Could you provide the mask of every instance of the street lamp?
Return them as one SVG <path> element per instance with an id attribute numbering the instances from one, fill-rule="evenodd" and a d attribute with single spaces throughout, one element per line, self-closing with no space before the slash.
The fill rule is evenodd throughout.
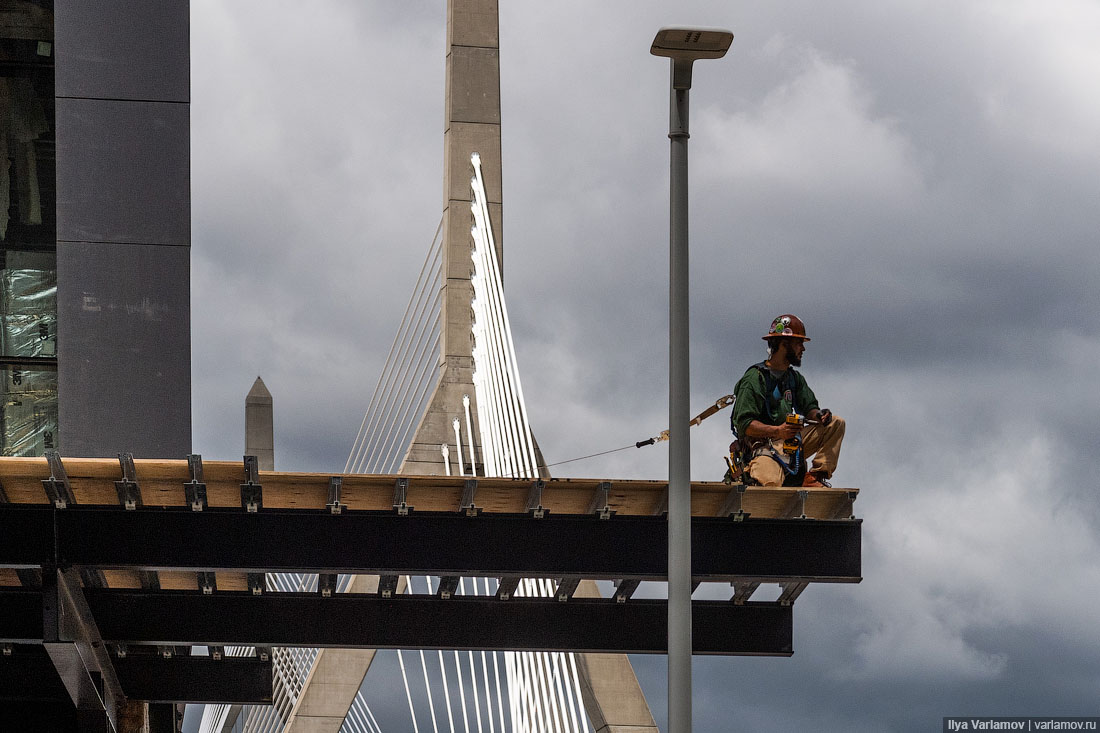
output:
<path id="1" fill-rule="evenodd" d="M 691 696 L 692 624 L 691 613 L 690 400 L 689 337 L 688 184 L 688 94 L 691 84 L 692 63 L 697 59 L 721 58 L 727 52 L 734 34 L 724 29 L 667 27 L 659 30 L 650 49 L 652 54 L 672 58 L 669 138 L 671 143 L 670 182 L 670 315 L 669 360 L 670 364 L 669 427 L 670 432 L 668 526 L 668 709 L 669 733 L 690 733 L 692 721 Z"/>

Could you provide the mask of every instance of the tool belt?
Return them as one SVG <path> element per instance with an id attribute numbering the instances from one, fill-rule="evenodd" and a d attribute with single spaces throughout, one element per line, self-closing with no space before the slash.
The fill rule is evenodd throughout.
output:
<path id="1" fill-rule="evenodd" d="M 784 441 L 759 438 L 738 440 L 731 447 L 730 471 L 727 472 L 727 482 L 738 481 L 748 484 L 757 484 L 748 472 L 748 467 L 752 460 L 758 457 L 766 457 L 779 463 L 785 475 L 784 485 L 796 486 L 801 484 L 806 467 L 801 446 L 796 453 L 790 454 L 783 451 Z"/>

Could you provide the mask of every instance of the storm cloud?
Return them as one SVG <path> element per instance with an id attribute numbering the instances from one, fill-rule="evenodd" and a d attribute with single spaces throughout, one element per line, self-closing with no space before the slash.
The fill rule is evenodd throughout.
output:
<path id="1" fill-rule="evenodd" d="M 795 312 L 812 336 L 802 369 L 822 403 L 848 419 L 848 432 L 835 484 L 862 488 L 856 514 L 864 519 L 864 582 L 853 586 L 811 586 L 795 605 L 795 656 L 789 659 L 701 658 L 695 661 L 695 729 L 774 731 L 926 731 L 949 715 L 1098 715 L 1100 543 L 1095 454 L 1100 406 L 1098 301 L 1100 213 L 1100 6 L 1089 2 L 895 3 L 568 1 L 513 0 L 500 7 L 505 280 L 523 384 L 536 436 L 550 464 L 629 445 L 660 432 L 667 417 L 668 65 L 647 52 L 657 27 L 681 23 L 729 27 L 737 36 L 727 58 L 695 65 L 691 127 L 692 390 L 695 411 L 728 392 L 746 367 L 764 357 L 762 335 L 775 314 Z M 243 399 L 257 374 L 274 395 L 277 469 L 340 472 L 441 215 L 445 3 L 330 0 L 314 3 L 192 0 L 192 118 L 194 450 L 211 459 L 239 460 L 243 447 Z M 667 451 L 660 445 L 558 465 L 555 476 L 667 477 Z M 724 412 L 693 433 L 693 478 L 718 480 L 729 435 Z M 664 658 L 634 659 L 655 716 L 664 716 Z M 403 702 L 386 707 L 388 681 L 370 703 L 400 726 Z M 730 590 L 705 586 L 698 593 L 727 598 Z"/>

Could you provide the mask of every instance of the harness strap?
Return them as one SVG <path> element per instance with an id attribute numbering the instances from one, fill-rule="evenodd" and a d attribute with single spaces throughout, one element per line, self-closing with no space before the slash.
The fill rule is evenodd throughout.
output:
<path id="1" fill-rule="evenodd" d="M 768 412 L 769 419 L 776 420 L 776 410 L 784 392 L 790 391 L 791 395 L 791 405 L 795 412 L 799 412 L 797 401 L 795 380 L 790 366 L 779 380 L 774 377 L 771 370 L 766 366 L 766 362 L 761 362 L 752 366 L 757 369 L 763 377 L 765 385 L 765 406 Z"/>

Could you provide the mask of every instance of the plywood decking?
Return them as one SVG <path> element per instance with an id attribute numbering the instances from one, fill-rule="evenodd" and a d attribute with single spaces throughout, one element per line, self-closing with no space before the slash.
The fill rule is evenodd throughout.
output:
<path id="1" fill-rule="evenodd" d="M 330 474 L 259 471 L 264 509 L 325 509 L 329 497 Z M 65 458 L 62 462 L 77 505 L 119 506 L 115 483 L 123 478 L 119 460 L 103 458 Z M 191 480 L 187 460 L 134 459 L 135 474 L 145 508 L 186 506 L 184 484 Z M 11 504 L 49 504 L 42 482 L 52 476 L 46 458 L 0 457 L 0 487 Z M 408 480 L 407 503 L 417 511 L 453 512 L 458 510 L 467 478 L 438 476 L 401 476 Z M 616 514 L 653 516 L 665 505 L 667 483 L 662 481 L 623 480 L 609 482 L 608 505 Z M 396 476 L 387 475 L 342 475 L 340 502 L 350 510 L 392 511 Z M 540 505 L 553 514 L 588 514 L 601 479 L 551 479 L 544 482 Z M 526 510 L 532 479 L 478 478 L 474 504 L 489 513 L 521 513 Z M 210 461 L 202 463 L 209 507 L 241 508 L 241 485 L 246 479 L 243 462 Z M 742 494 L 742 510 L 758 518 L 788 517 L 803 511 L 798 489 L 749 487 Z M 807 489 L 804 510 L 807 517 L 821 519 L 848 517 L 857 488 Z M 692 515 L 715 516 L 724 508 L 727 512 L 736 511 L 737 492 L 721 482 L 692 482 Z M 162 589 L 198 589 L 195 573 L 162 570 L 158 575 Z M 104 571 L 104 578 L 110 588 L 140 588 L 140 580 L 136 573 L 125 571 Z M 247 590 L 247 580 L 244 574 L 218 572 L 217 587 L 222 590 Z M 20 584 L 14 571 L 0 568 L 0 587 Z"/>
<path id="2" fill-rule="evenodd" d="M 259 471 L 264 508 L 323 509 L 328 501 L 329 480 L 334 474 Z M 186 505 L 183 484 L 191 480 L 186 460 L 134 459 L 136 475 L 145 507 L 176 507 Z M 117 459 L 66 458 L 62 461 L 77 503 L 81 505 L 119 505 L 114 482 L 123 478 Z M 11 503 L 38 504 L 49 503 L 41 482 L 51 477 L 46 458 L 0 457 L 0 484 Z M 465 477 L 408 476 L 407 503 L 420 511 L 454 511 L 459 508 Z M 396 476 L 384 475 L 346 474 L 342 477 L 341 502 L 352 510 L 391 510 Z M 618 514 L 653 515 L 660 508 L 668 482 L 636 480 L 612 480 L 607 504 Z M 549 479 L 542 490 L 542 506 L 555 514 L 586 514 L 601 479 Z M 532 481 L 528 479 L 478 478 L 475 504 L 487 512 L 524 512 Z M 243 463 L 210 460 L 202 465 L 210 507 L 240 507 L 240 485 L 245 479 Z M 744 510 L 757 517 L 780 517 L 797 494 L 797 489 L 749 487 L 744 496 Z M 806 515 L 813 518 L 831 518 L 857 489 L 840 488 L 824 489 L 807 489 Z M 729 495 L 730 487 L 720 482 L 692 482 L 692 515 L 715 516 Z"/>

